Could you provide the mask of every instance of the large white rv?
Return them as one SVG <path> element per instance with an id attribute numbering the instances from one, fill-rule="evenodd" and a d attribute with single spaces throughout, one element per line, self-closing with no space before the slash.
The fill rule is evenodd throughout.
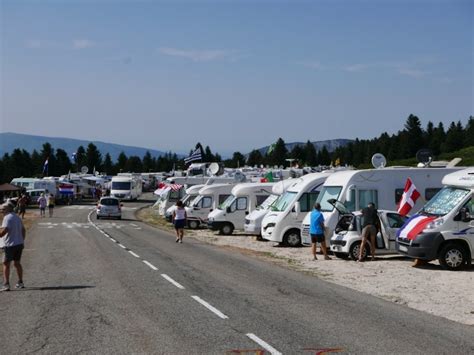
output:
<path id="1" fill-rule="evenodd" d="M 199 191 L 204 185 L 193 185 L 185 190 L 185 194 L 182 198 L 182 202 L 184 206 L 188 206 L 192 204 L 195 198 L 199 195 Z M 176 205 L 172 205 L 166 210 L 165 215 L 166 220 L 170 222 L 172 221 L 172 217 L 173 213 L 176 208 Z"/>
<path id="2" fill-rule="evenodd" d="M 397 206 L 403 194 L 405 183 L 409 177 L 421 195 L 411 211 L 416 211 L 422 207 L 424 203 L 432 198 L 442 187 L 442 178 L 449 173 L 460 170 L 460 168 L 421 168 L 399 167 L 388 167 L 375 169 L 339 171 L 331 175 L 325 182 L 317 201 L 320 203 L 326 226 L 331 230 L 327 237 L 328 244 L 340 216 L 339 213 L 329 201 L 334 200 L 338 201 L 344 205 L 348 211 L 358 211 L 365 207 L 371 202 L 375 204 L 376 208 L 388 210 L 397 210 Z M 310 212 L 303 219 L 302 230 L 302 243 L 306 245 L 311 244 L 309 232 Z"/>
<path id="3" fill-rule="evenodd" d="M 243 230 L 246 215 L 250 213 L 266 199 L 272 192 L 273 183 L 242 183 L 237 185 L 232 188 L 231 195 L 216 209 L 208 214 L 208 228 L 212 230 L 218 230 L 221 234 L 228 235 L 232 234 L 235 229 Z"/>
<path id="4" fill-rule="evenodd" d="M 186 207 L 188 226 L 193 229 L 197 228 L 202 224 L 207 223 L 208 215 L 227 199 L 231 193 L 232 189 L 236 185 L 232 184 L 214 184 L 203 186 L 199 191 L 198 195 L 190 206 Z"/>
<path id="5" fill-rule="evenodd" d="M 56 181 L 51 179 L 26 178 L 15 178 L 11 180 L 11 184 L 21 187 L 24 187 L 27 191 L 32 190 L 44 190 L 45 193 L 56 195 L 57 193 Z"/>
<path id="6" fill-rule="evenodd" d="M 409 257 L 416 258 L 428 261 L 438 259 L 441 266 L 451 270 L 457 270 L 471 264 L 474 257 L 474 167 L 447 174 L 442 181 L 444 187 L 428 202 L 424 205 L 419 214 L 405 224 L 406 228 L 411 231 L 416 229 L 416 224 L 420 223 L 422 219 L 427 218 L 426 222 L 428 222 L 418 234 L 401 233 L 397 239 L 396 246 L 398 252 Z"/>
<path id="7" fill-rule="evenodd" d="M 120 174 L 120 175 L 112 177 L 110 195 L 117 198 L 121 200 L 136 200 L 141 196 L 142 192 L 142 182 L 141 177 L 134 174 Z"/>
<path id="8" fill-rule="evenodd" d="M 286 191 L 288 187 L 294 184 L 295 180 L 293 179 L 285 179 L 287 180 L 282 180 L 274 185 L 272 189 L 272 193 L 264 202 L 248 215 L 246 216 L 245 220 L 244 231 L 249 234 L 254 235 L 261 236 L 261 230 L 262 222 L 267 213 L 271 210 L 271 206 L 276 203 L 278 198 Z"/>
<path id="9" fill-rule="evenodd" d="M 312 173 L 292 180 L 293 184 L 287 188 L 286 192 L 272 205 L 270 210 L 263 219 L 261 231 L 262 238 L 271 241 L 278 242 L 293 247 L 301 245 L 301 224 L 307 212 L 311 210 L 319 194 L 323 184 L 330 174 L 328 171 L 321 173 Z"/>

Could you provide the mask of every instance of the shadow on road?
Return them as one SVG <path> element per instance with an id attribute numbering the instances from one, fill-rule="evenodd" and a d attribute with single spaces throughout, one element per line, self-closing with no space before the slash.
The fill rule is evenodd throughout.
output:
<path id="1" fill-rule="evenodd" d="M 34 290 L 46 291 L 51 290 L 71 290 L 80 289 L 95 288 L 95 286 L 79 285 L 71 285 L 69 286 L 55 286 L 35 287 L 28 287 L 22 290 L 25 290 L 23 291 Z"/>

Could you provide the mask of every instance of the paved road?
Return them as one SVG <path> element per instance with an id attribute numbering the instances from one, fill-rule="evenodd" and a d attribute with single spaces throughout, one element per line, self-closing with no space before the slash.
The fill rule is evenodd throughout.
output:
<path id="1" fill-rule="evenodd" d="M 234 353 L 259 354 L 315 354 L 322 349 L 340 349 L 338 353 L 371 354 L 474 354 L 474 329 L 322 281 L 317 278 L 269 264 L 231 250 L 201 243 L 190 238 L 177 245 L 173 235 L 154 229 L 135 220 L 134 212 L 142 203 L 127 203 L 122 221 L 96 220 L 91 206 L 74 206 L 57 208 L 55 217 L 40 219 L 29 233 L 24 258 L 26 289 L 0 294 L 0 314 L 4 323 L 0 333 L 0 353 L 20 354 L 27 353 L 94 353 L 107 354 L 144 353 L 167 354 L 230 354 Z"/>

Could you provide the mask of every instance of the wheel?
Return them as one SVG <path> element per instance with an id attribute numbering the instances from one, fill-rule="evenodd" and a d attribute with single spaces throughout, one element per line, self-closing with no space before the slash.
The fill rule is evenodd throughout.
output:
<path id="1" fill-rule="evenodd" d="M 356 242 L 352 244 L 349 251 L 349 255 L 352 260 L 356 261 L 359 259 L 360 249 L 361 242 Z M 369 256 L 370 250 L 368 244 L 366 244 L 362 256 L 362 261 L 363 259 L 364 261 L 368 254 Z"/>
<path id="2" fill-rule="evenodd" d="M 284 245 L 286 245 L 292 247 L 297 247 L 301 245 L 301 239 L 299 230 L 294 229 L 285 233 L 283 240 Z"/>
<path id="3" fill-rule="evenodd" d="M 451 270 L 458 270 L 462 268 L 467 261 L 467 253 L 464 247 L 456 243 L 450 243 L 443 246 L 439 254 L 439 258 L 438 259 L 441 266 L 446 269 Z"/>
<path id="4" fill-rule="evenodd" d="M 334 252 L 334 255 L 338 258 L 346 260 L 349 258 L 349 255 L 345 254 L 347 253 Z"/>
<path id="5" fill-rule="evenodd" d="M 118 216 L 117 219 L 120 220 L 123 218 L 120 216 Z"/>
<path id="6" fill-rule="evenodd" d="M 188 223 L 188 227 L 191 229 L 196 229 L 198 228 L 200 224 L 199 221 L 195 220 L 189 220 Z"/>
<path id="7" fill-rule="evenodd" d="M 226 223 L 220 229 L 220 233 L 224 235 L 231 235 L 233 232 L 234 228 L 232 224 Z"/>
<path id="8" fill-rule="evenodd" d="M 100 218 L 99 214 L 98 216 L 97 214 L 96 219 L 99 220 Z"/>

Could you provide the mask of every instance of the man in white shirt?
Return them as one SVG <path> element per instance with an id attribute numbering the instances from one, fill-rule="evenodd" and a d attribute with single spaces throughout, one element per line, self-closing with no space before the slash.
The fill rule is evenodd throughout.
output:
<path id="1" fill-rule="evenodd" d="M 3 240 L 4 257 L 3 262 L 3 270 L 4 284 L 0 291 L 10 291 L 10 265 L 12 260 L 18 276 L 18 283 L 16 284 L 16 288 L 24 288 L 23 279 L 23 270 L 20 262 L 23 248 L 24 248 L 24 242 L 26 231 L 20 217 L 19 217 L 13 212 L 14 206 L 8 202 L 0 206 L 0 211 L 4 215 L 0 231 L 0 236 Z"/>

